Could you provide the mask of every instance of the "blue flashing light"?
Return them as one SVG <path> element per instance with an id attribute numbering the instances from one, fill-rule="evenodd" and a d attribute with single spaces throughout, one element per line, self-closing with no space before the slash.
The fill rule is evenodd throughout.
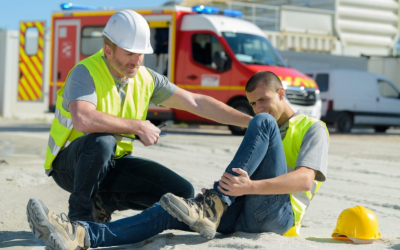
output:
<path id="1" fill-rule="evenodd" d="M 220 13 L 220 9 L 215 7 L 200 5 L 196 6 L 194 6 L 193 5 L 192 10 L 198 13 L 211 14 L 218 14 Z"/>
<path id="2" fill-rule="evenodd" d="M 237 17 L 241 18 L 242 17 L 242 13 L 243 12 L 234 10 L 226 9 L 224 11 L 224 15 L 233 17 Z"/>
<path id="3" fill-rule="evenodd" d="M 236 17 L 242 17 L 242 12 L 234 10 L 224 9 L 226 10 L 220 10 L 219 8 L 215 7 L 200 5 L 196 6 L 194 6 L 193 5 L 192 10 L 198 13 L 209 14 L 222 14 L 227 16 Z"/>
<path id="4" fill-rule="evenodd" d="M 95 10 L 99 8 L 92 6 L 90 6 L 82 5 L 70 3 L 63 3 L 65 4 L 61 4 L 61 9 L 64 10 L 80 9 L 81 10 Z"/>

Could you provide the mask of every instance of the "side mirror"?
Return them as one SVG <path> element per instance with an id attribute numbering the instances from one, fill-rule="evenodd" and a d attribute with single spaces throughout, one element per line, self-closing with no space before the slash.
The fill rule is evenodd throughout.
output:
<path id="1" fill-rule="evenodd" d="M 214 54 L 213 62 L 215 63 L 216 69 L 217 70 L 222 72 L 226 71 L 231 68 L 231 63 L 230 59 L 229 59 L 224 51 L 216 51 Z"/>

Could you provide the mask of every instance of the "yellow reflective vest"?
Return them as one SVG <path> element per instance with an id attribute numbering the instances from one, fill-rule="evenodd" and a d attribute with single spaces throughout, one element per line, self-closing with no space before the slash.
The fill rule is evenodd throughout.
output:
<path id="1" fill-rule="evenodd" d="M 288 168 L 288 172 L 291 172 L 295 170 L 296 164 L 297 159 L 304 136 L 308 130 L 314 123 L 319 122 L 323 123 L 327 132 L 329 137 L 329 133 L 326 127 L 325 123 L 316 119 L 302 115 L 298 115 L 289 119 L 289 127 L 285 136 L 283 140 L 283 146 L 286 160 Z M 314 180 L 313 186 L 310 191 L 301 192 L 290 194 L 290 199 L 294 216 L 294 223 L 293 227 L 286 232 L 283 236 L 299 236 L 300 232 L 301 224 L 303 218 L 306 210 L 310 203 L 313 197 L 321 186 L 321 182 Z"/>
<path id="2" fill-rule="evenodd" d="M 81 61 L 78 65 L 82 64 L 87 68 L 94 81 L 97 98 L 97 105 L 96 110 L 115 116 L 130 119 L 145 120 L 149 104 L 154 88 L 154 79 L 150 72 L 144 67 L 140 65 L 137 75 L 133 78 L 129 78 L 129 82 L 124 89 L 126 93 L 125 99 L 121 104 L 121 99 L 114 80 L 106 64 L 103 59 L 104 53 L 102 49 L 99 52 Z M 74 129 L 70 112 L 66 111 L 62 106 L 64 89 L 65 84 L 57 93 L 57 97 L 55 113 L 55 117 L 52 124 L 46 154 L 46 158 L 44 166 L 47 175 L 52 171 L 52 164 L 58 153 L 66 147 L 73 141 L 84 134 Z M 117 142 L 115 157 L 118 158 L 131 153 L 133 148 L 133 140 L 127 140 L 120 136 L 116 136 Z M 134 135 L 126 135 L 130 137 L 134 137 Z"/>

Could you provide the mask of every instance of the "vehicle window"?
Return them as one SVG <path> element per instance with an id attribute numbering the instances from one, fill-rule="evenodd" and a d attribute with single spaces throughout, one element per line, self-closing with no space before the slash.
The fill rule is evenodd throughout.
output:
<path id="1" fill-rule="evenodd" d="M 222 32 L 223 35 L 238 60 L 246 64 L 268 65 L 281 66 L 287 66 L 284 60 L 269 42 L 265 37 L 249 34 L 229 32 Z"/>
<path id="2" fill-rule="evenodd" d="M 37 54 L 38 53 L 39 45 L 39 32 L 37 28 L 35 27 L 30 27 L 25 30 L 25 47 L 24 47 L 26 55 L 31 56 L 33 56 Z"/>
<path id="3" fill-rule="evenodd" d="M 391 84 L 386 81 L 382 80 L 378 80 L 379 90 L 382 96 L 387 97 L 393 98 L 397 98 L 399 97 L 399 93 L 398 92 Z"/>
<path id="4" fill-rule="evenodd" d="M 329 87 L 329 75 L 327 74 L 317 74 L 316 77 L 316 82 L 320 91 L 320 92 L 324 92 L 328 91 Z"/>
<path id="5" fill-rule="evenodd" d="M 312 78 L 313 78 L 313 74 L 309 73 L 310 74 L 305 74 L 308 76 Z"/>
<path id="6" fill-rule="evenodd" d="M 199 63 L 208 67 L 216 70 L 222 72 L 229 70 L 231 67 L 231 60 L 230 60 L 222 46 L 214 35 L 208 34 L 194 34 L 192 37 L 192 56 L 195 62 Z"/>
<path id="7" fill-rule="evenodd" d="M 104 26 L 85 26 L 87 27 L 83 27 L 81 34 L 81 54 L 85 56 L 89 56 L 94 54 L 100 50 L 103 46 L 103 37 L 102 32 L 104 28 Z"/>

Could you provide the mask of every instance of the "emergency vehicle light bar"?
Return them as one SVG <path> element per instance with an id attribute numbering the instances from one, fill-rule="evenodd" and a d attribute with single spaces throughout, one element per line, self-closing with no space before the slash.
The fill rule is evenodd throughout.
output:
<path id="1" fill-rule="evenodd" d="M 63 10 L 80 9 L 86 9 L 95 10 L 99 8 L 92 6 L 90 6 L 82 5 L 70 3 L 63 3 L 65 4 L 61 4 L 61 9 Z"/>
<path id="2" fill-rule="evenodd" d="M 236 17 L 242 17 L 242 12 L 234 10 L 224 9 L 226 10 L 220 10 L 219 8 L 215 7 L 200 5 L 196 6 L 194 6 L 193 5 L 192 10 L 198 13 L 211 14 L 222 14 L 227 16 Z"/>

